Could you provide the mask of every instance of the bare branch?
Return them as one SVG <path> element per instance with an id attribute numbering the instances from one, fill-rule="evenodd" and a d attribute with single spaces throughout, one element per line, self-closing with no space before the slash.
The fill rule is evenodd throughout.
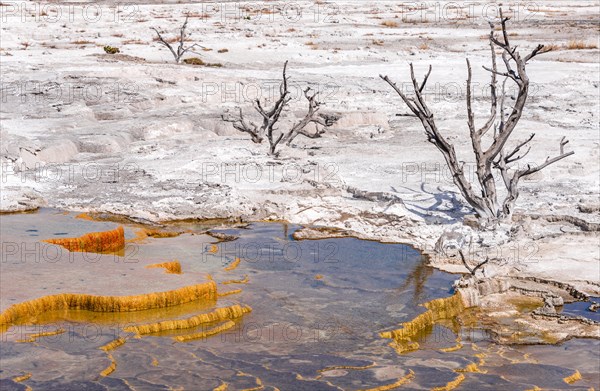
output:
<path id="1" fill-rule="evenodd" d="M 411 111 L 421 122 L 428 141 L 435 145 L 443 155 L 453 177 L 453 181 L 465 199 L 484 221 L 494 222 L 511 216 L 513 206 L 518 196 L 517 186 L 520 178 L 538 171 L 557 161 L 573 154 L 573 152 L 564 153 L 564 147 L 568 142 L 563 138 L 560 143 L 560 154 L 553 158 L 548 157 L 544 163 L 536 167 L 527 166 L 527 169 L 511 171 L 509 165 L 527 156 L 531 149 L 528 145 L 533 139 L 533 134 L 526 140 L 518 144 L 509 152 L 505 152 L 505 147 L 520 119 L 528 97 L 529 79 L 526 70 L 527 61 L 540 54 L 547 52 L 543 45 L 539 45 L 530 53 L 522 58 L 516 47 L 511 44 L 507 30 L 508 17 L 504 17 L 501 9 L 500 18 L 502 37 L 497 39 L 494 30 L 494 24 L 490 22 L 489 45 L 492 62 L 491 67 L 482 67 L 491 73 L 490 90 L 490 112 L 485 122 L 478 130 L 475 126 L 474 103 L 472 83 L 473 74 L 470 62 L 467 58 L 467 81 L 466 98 L 467 120 L 473 154 L 475 155 L 477 179 L 481 195 L 476 194 L 471 182 L 466 179 L 463 169 L 464 163 L 458 160 L 453 145 L 449 143 L 436 126 L 432 113 L 426 103 L 422 93 L 431 71 L 431 66 L 422 83 L 418 83 L 415 76 L 414 67 L 410 63 L 410 76 L 413 88 L 411 96 L 403 91 L 386 76 L 379 76 L 394 89 Z M 499 170 L 508 193 L 500 208 L 492 168 Z M 509 79 L 515 82 L 517 89 L 517 95 L 508 115 L 505 114 L 506 102 L 506 83 Z M 482 139 L 493 126 L 494 131 L 492 141 L 485 151 L 482 145 Z M 504 70 L 498 70 L 496 50 L 500 49 Z M 497 90 L 497 75 L 504 76 L 499 97 Z M 498 109 L 500 118 L 497 123 Z M 467 265 L 470 271 L 474 269 Z"/>
<path id="2" fill-rule="evenodd" d="M 488 257 L 482 262 L 478 264 L 474 267 L 471 267 L 467 262 L 462 250 L 458 250 L 462 261 L 464 265 L 470 273 L 473 277 L 474 276 L 478 269 L 479 269 L 489 262 L 489 258 Z"/>
<path id="3" fill-rule="evenodd" d="M 157 28 L 151 27 L 151 28 L 157 34 L 158 42 L 169 49 L 172 54 L 174 58 L 176 63 L 180 63 L 180 61 L 184 54 L 191 50 L 200 45 L 194 44 L 184 48 L 184 44 L 186 36 L 186 32 L 189 16 L 190 15 L 186 15 L 185 21 L 180 29 L 177 50 L 175 50 L 171 44 L 166 40 L 163 37 L 160 33 Z"/>
<path id="4" fill-rule="evenodd" d="M 254 109 L 259 113 L 262 118 L 262 124 L 259 128 L 251 122 L 249 124 L 244 121 L 240 108 L 239 117 L 234 117 L 223 115 L 222 117 L 224 121 L 231 122 L 236 129 L 249 134 L 253 137 L 253 141 L 260 143 L 265 136 L 269 143 L 269 155 L 278 156 L 277 147 L 283 142 L 290 144 L 294 138 L 300 135 L 310 138 L 318 138 L 325 132 L 325 128 L 332 126 L 339 118 L 338 116 L 323 114 L 318 112 L 322 103 L 317 100 L 317 93 L 312 93 L 310 88 L 305 88 L 304 95 L 309 104 L 308 111 L 304 118 L 285 132 L 279 132 L 276 126 L 285 108 L 291 100 L 290 94 L 288 88 L 288 82 L 287 69 L 288 61 L 286 61 L 283 68 L 282 79 L 279 90 L 279 95 L 272 107 L 268 108 L 264 107 L 258 99 L 254 102 Z M 315 123 L 315 132 L 311 133 L 304 128 L 311 123 Z"/>

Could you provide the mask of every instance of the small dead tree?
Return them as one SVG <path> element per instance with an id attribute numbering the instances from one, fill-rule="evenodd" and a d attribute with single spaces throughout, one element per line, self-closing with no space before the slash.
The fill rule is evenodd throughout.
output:
<path id="1" fill-rule="evenodd" d="M 523 57 L 510 42 L 506 27 L 509 18 L 503 16 L 500 9 L 500 18 L 502 38 L 495 37 L 494 24 L 490 22 L 489 46 L 491 51 L 492 67 L 482 67 L 491 73 L 490 89 L 491 93 L 491 102 L 490 115 L 481 127 L 476 129 L 472 107 L 471 66 L 469 60 L 466 61 L 468 73 L 466 94 L 467 112 L 467 122 L 476 163 L 476 175 L 480 194 L 475 190 L 463 171 L 464 163 L 459 162 L 454 147 L 441 133 L 423 96 L 423 92 L 432 69 L 431 65 L 421 84 L 417 80 L 411 63 L 410 72 L 415 97 L 409 97 L 387 76 L 379 76 L 395 90 L 415 116 L 420 120 L 428 139 L 443 155 L 452 175 L 453 181 L 463 196 L 485 223 L 492 223 L 510 219 L 518 194 L 518 186 L 520 179 L 539 171 L 575 152 L 564 152 L 564 146 L 569 142 L 563 137 L 559 145 L 559 154 L 553 158 L 548 157 L 543 163 L 534 166 L 529 164 L 520 169 L 513 164 L 527 155 L 531 147 L 522 153 L 522 149 L 533 139 L 535 133 L 508 152 L 505 147 L 520 119 L 527 99 L 529 88 L 529 80 L 526 70 L 527 62 L 540 54 L 550 51 L 540 44 L 531 52 Z M 514 105 L 507 116 L 505 107 L 506 97 L 505 86 L 508 79 L 517 85 L 517 95 Z M 499 205 L 495 180 L 492 169 L 499 171 L 507 192 L 504 201 Z M 496 49 L 500 49 L 505 71 L 498 71 Z M 483 144 L 484 137 L 493 126 L 493 134 L 486 149 Z M 497 93 L 497 76 L 503 77 L 501 92 Z"/>
<path id="2" fill-rule="evenodd" d="M 157 35 L 158 42 L 164 46 L 168 48 L 174 57 L 176 63 L 180 63 L 182 57 L 186 53 L 199 45 L 195 44 L 190 46 L 184 47 L 184 42 L 186 38 L 186 30 L 188 22 L 189 16 L 186 16 L 184 23 L 180 29 L 179 36 L 177 41 L 178 45 L 176 49 L 166 40 L 163 37 L 157 28 L 151 27 L 151 29 L 155 31 Z"/>
<path id="3" fill-rule="evenodd" d="M 482 267 L 489 262 L 490 259 L 487 256 L 486 259 L 475 266 L 476 267 L 471 267 L 467 261 L 462 250 L 459 250 L 459 254 L 461 258 L 463 264 L 472 276 L 475 276 L 476 272 Z"/>
<path id="4" fill-rule="evenodd" d="M 291 126 L 289 130 L 282 132 L 277 131 L 276 125 L 280 119 L 282 113 L 291 100 L 287 72 L 288 61 L 286 61 L 283 68 L 283 79 L 279 89 L 279 96 L 271 108 L 265 108 L 258 98 L 254 103 L 254 107 L 263 119 L 260 126 L 253 122 L 245 119 L 242 109 L 238 107 L 236 116 L 229 112 L 222 115 L 224 121 L 232 123 L 233 127 L 241 132 L 248 133 L 254 143 L 262 143 L 265 137 L 269 143 L 269 155 L 278 156 L 277 147 L 283 142 L 289 146 L 296 137 L 300 135 L 310 138 L 320 138 L 326 129 L 336 123 L 340 116 L 318 113 L 322 104 L 317 98 L 318 92 L 313 92 L 309 86 L 303 92 L 304 96 L 308 102 L 308 110 L 304 117 L 298 122 Z M 313 123 L 315 127 L 314 132 L 310 131 L 306 128 Z"/>

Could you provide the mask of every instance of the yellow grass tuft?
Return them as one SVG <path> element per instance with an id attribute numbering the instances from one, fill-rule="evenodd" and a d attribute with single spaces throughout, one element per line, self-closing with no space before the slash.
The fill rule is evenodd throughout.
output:
<path id="1" fill-rule="evenodd" d="M 581 40 L 572 40 L 567 43 L 566 48 L 570 50 L 591 49 L 596 49 L 598 46 L 595 44 L 590 44 L 585 42 Z"/>
<path id="2" fill-rule="evenodd" d="M 398 27 L 398 23 L 395 21 L 385 21 L 381 22 L 381 25 L 385 27 L 394 28 Z"/>

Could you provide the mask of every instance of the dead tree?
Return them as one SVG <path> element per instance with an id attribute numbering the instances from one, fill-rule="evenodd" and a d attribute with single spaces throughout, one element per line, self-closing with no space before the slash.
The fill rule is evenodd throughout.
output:
<path id="1" fill-rule="evenodd" d="M 468 263 L 466 259 L 462 250 L 459 250 L 459 254 L 461 258 L 463 264 L 472 276 L 475 276 L 476 273 L 478 269 L 479 269 L 489 262 L 490 259 L 488 257 L 483 261 L 478 264 L 474 267 L 471 267 Z"/>
<path id="2" fill-rule="evenodd" d="M 277 148 L 282 142 L 289 146 L 295 138 L 300 135 L 310 138 L 318 138 L 325 133 L 325 129 L 333 125 L 339 118 L 338 116 L 319 113 L 322 103 L 317 99 L 318 93 L 313 91 L 308 86 L 304 91 L 304 95 L 308 102 L 308 110 L 304 117 L 284 132 L 278 132 L 276 126 L 284 109 L 288 106 L 291 99 L 289 89 L 289 76 L 287 76 L 287 67 L 288 61 L 286 61 L 283 68 L 283 79 L 279 89 L 279 96 L 271 108 L 265 108 L 258 98 L 254 103 L 254 107 L 261 117 L 263 122 L 260 126 L 253 122 L 245 119 L 242 109 L 238 107 L 236 116 L 228 112 L 221 116 L 224 121 L 232 123 L 233 127 L 241 132 L 248 133 L 254 143 L 262 143 L 265 137 L 269 143 L 269 155 L 278 156 Z M 315 128 L 313 132 L 306 129 L 310 124 L 314 124 Z"/>
<path id="3" fill-rule="evenodd" d="M 529 80 L 526 70 L 527 62 L 540 54 L 550 51 L 540 44 L 532 51 L 523 57 L 509 41 L 506 25 L 509 18 L 503 17 L 500 9 L 500 18 L 502 37 L 498 39 L 494 32 L 494 24 L 490 22 L 489 46 L 491 51 L 492 67 L 482 67 L 491 73 L 490 89 L 491 99 L 490 115 L 480 128 L 476 128 L 472 107 L 471 66 L 467 58 L 468 73 L 466 94 L 467 112 L 467 122 L 476 163 L 477 191 L 465 175 L 463 165 L 456 156 L 454 145 L 448 142 L 438 128 L 433 115 L 424 99 L 423 92 L 432 69 L 431 65 L 422 82 L 417 81 L 412 63 L 410 66 L 410 73 L 415 97 L 409 97 L 393 82 L 386 76 L 379 76 L 395 90 L 415 116 L 420 120 L 428 140 L 442 153 L 452 175 L 453 181 L 469 204 L 476 212 L 483 222 L 492 223 L 510 219 L 518 196 L 518 188 L 519 180 L 540 170 L 574 153 L 564 151 L 564 147 L 568 142 L 563 138 L 560 142 L 558 155 L 547 159 L 539 165 L 528 164 L 520 169 L 513 164 L 526 156 L 530 149 L 521 151 L 533 139 L 535 133 L 509 151 L 505 149 L 507 143 L 521 117 L 528 96 Z M 515 82 L 517 89 L 517 95 L 514 105 L 507 116 L 505 104 L 506 98 L 505 85 L 508 80 Z M 499 205 L 494 173 L 499 173 L 506 188 L 506 197 Z M 500 49 L 505 71 L 498 71 L 496 49 Z M 500 95 L 497 91 L 497 76 L 503 77 Z M 493 126 L 493 135 L 486 139 L 487 148 L 483 146 L 484 138 Z"/>
<path id="4" fill-rule="evenodd" d="M 190 46 L 184 47 L 184 43 L 186 36 L 186 30 L 188 22 L 189 16 L 186 16 L 185 22 L 180 29 L 177 49 L 174 49 L 172 45 L 166 40 L 162 36 L 160 32 L 155 27 L 150 28 L 155 31 L 157 35 L 158 42 L 164 46 L 168 48 L 174 57 L 176 63 L 180 63 L 180 61 L 184 54 L 198 46 L 196 43 Z"/>

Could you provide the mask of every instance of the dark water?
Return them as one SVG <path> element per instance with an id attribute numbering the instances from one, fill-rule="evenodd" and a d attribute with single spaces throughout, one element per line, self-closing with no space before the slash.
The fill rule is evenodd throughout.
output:
<path id="1" fill-rule="evenodd" d="M 179 259 L 185 276 L 210 272 L 221 292 L 240 288 L 241 293 L 219 298 L 218 302 L 199 305 L 194 303 L 166 309 L 122 314 L 101 314 L 84 311 L 49 313 L 37 319 L 37 325 L 19 325 L 4 333 L 0 350 L 1 389 L 65 390 L 210 390 L 228 382 L 228 390 L 258 389 L 273 390 L 354 390 L 375 388 L 394 383 L 412 370 L 414 377 L 401 389 L 429 389 L 442 386 L 460 376 L 464 377 L 457 390 L 524 390 L 537 386 L 547 389 L 586 389 L 598 382 L 599 342 L 574 340 L 559 346 L 506 347 L 492 344 L 481 330 L 461 331 L 462 349 L 446 353 L 439 349 L 456 345 L 456 327 L 450 323 L 437 325 L 425 332 L 419 342 L 423 349 L 399 356 L 379 334 L 413 318 L 424 310 L 418 304 L 437 298 L 450 296 L 452 283 L 457 277 L 426 266 L 420 253 L 408 246 L 373 242 L 349 238 L 339 239 L 296 241 L 290 236 L 300 227 L 277 223 L 256 223 L 244 228 L 220 230 L 240 237 L 235 241 L 219 243 L 216 254 L 210 251 L 215 240 L 199 234 L 205 227 L 188 223 L 174 227 L 188 232 L 176 238 L 149 239 L 135 247 L 136 257 L 161 261 Z M 247 305 L 253 308 L 233 329 L 209 338 L 179 343 L 169 337 L 191 330 L 136 338 L 122 329 L 126 325 L 181 318 L 236 303 Z M 58 214 L 54 211 L 44 210 L 37 214 L 1 216 L 3 237 L 29 244 L 50 237 L 78 236 L 86 232 L 115 228 L 116 224 L 75 219 L 73 214 Z M 22 267 L 40 271 L 40 284 L 54 277 L 35 262 L 25 262 L 18 268 L 2 259 L 3 292 L 32 289 L 11 276 L 24 275 Z M 118 337 L 126 338 L 127 342 L 110 353 L 117 364 L 116 370 L 105 378 L 99 375 L 110 363 L 107 354 L 97 348 Z M 34 343 L 16 343 L 17 335 L 53 330 L 59 327 L 66 329 L 64 334 L 40 338 Z M 59 280 L 99 271 L 74 262 L 71 269 L 62 269 Z M 564 380 L 578 369 L 584 378 L 570 386 Z M 479 373 L 455 371 L 471 363 L 479 363 Z M 31 372 L 31 378 L 18 384 L 10 379 Z M 243 260 L 235 270 L 225 271 L 237 256 Z M 247 275 L 249 283 L 222 285 L 226 280 L 243 280 Z M 140 265 L 130 263 L 131 275 L 135 276 Z M 127 227 L 127 238 L 134 237 L 134 228 Z M 118 284 L 127 284 L 127 278 Z"/>

